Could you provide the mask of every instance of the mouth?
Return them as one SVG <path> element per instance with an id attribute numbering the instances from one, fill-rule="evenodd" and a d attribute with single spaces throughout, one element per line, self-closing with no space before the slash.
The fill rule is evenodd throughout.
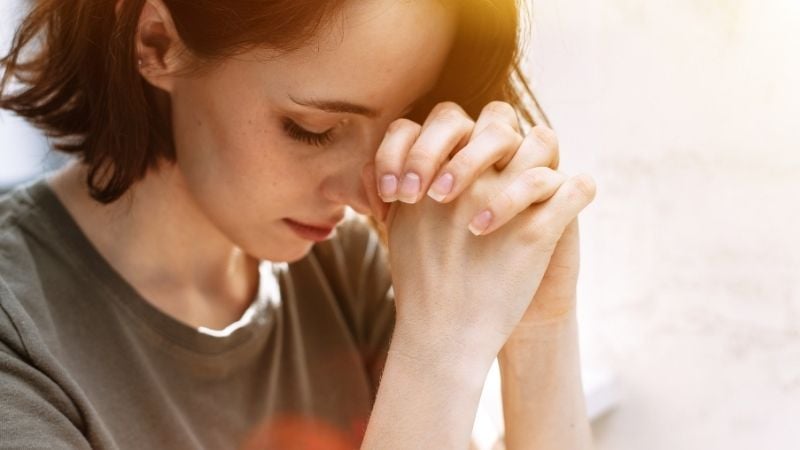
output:
<path id="1" fill-rule="evenodd" d="M 318 242 L 323 241 L 329 238 L 339 221 L 335 222 L 330 222 L 326 224 L 310 224 L 297 221 L 287 218 L 282 221 L 287 224 L 297 235 L 304 239 Z"/>

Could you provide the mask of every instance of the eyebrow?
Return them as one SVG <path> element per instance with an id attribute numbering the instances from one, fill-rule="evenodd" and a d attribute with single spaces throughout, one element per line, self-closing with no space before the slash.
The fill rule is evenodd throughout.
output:
<path id="1" fill-rule="evenodd" d="M 340 100 L 326 100 L 312 99 L 302 100 L 296 99 L 290 95 L 289 98 L 296 103 L 303 106 L 312 107 L 323 111 L 335 113 L 348 113 L 362 115 L 371 118 L 379 117 L 379 112 L 366 106 Z"/>

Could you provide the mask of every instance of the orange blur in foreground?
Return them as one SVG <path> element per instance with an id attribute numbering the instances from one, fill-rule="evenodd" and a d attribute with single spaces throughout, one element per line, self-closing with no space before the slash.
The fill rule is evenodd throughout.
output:
<path id="1" fill-rule="evenodd" d="M 366 431 L 367 419 L 354 421 L 351 425 L 351 430 L 346 432 L 318 419 L 300 416 L 285 415 L 271 418 L 254 430 L 239 449 L 244 450 L 270 450 L 274 449 L 289 450 L 349 450 L 358 449 Z"/>

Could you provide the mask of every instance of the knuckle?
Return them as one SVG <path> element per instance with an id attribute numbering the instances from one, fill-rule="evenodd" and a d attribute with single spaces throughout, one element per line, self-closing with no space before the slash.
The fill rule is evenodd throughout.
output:
<path id="1" fill-rule="evenodd" d="M 545 126 L 540 125 L 533 128 L 530 132 L 533 136 L 540 140 L 542 144 L 550 150 L 557 151 L 559 145 L 557 136 L 555 132 L 550 128 Z"/>
<path id="2" fill-rule="evenodd" d="M 449 101 L 445 102 L 442 102 L 436 105 L 430 114 L 437 120 L 449 123 L 456 123 L 461 122 L 466 118 L 466 114 L 460 106 L 454 102 Z"/>
<path id="3" fill-rule="evenodd" d="M 516 117 L 516 112 L 513 106 L 506 102 L 500 101 L 491 101 L 482 109 L 482 113 L 487 113 L 499 115 L 512 117 Z"/>
<path id="4" fill-rule="evenodd" d="M 387 130 L 387 134 L 393 134 L 405 132 L 408 133 L 414 133 L 418 132 L 421 128 L 421 126 L 415 122 L 405 118 L 400 118 L 390 123 Z"/>
<path id="5" fill-rule="evenodd" d="M 546 181 L 543 175 L 542 171 L 538 170 L 540 168 L 530 168 L 525 170 L 519 177 L 520 181 L 528 193 L 529 192 L 537 192 L 541 190 L 545 187 Z"/>
<path id="6" fill-rule="evenodd" d="M 579 197 L 581 200 L 585 199 L 589 201 L 593 200 L 596 194 L 596 184 L 592 177 L 587 174 L 578 174 L 572 178 L 574 187 L 573 191 L 575 196 Z"/>
<path id="7" fill-rule="evenodd" d="M 506 123 L 498 121 L 492 121 L 487 124 L 483 131 L 485 133 L 506 143 L 518 146 L 522 140 L 522 136 L 512 127 Z"/>
<path id="8" fill-rule="evenodd" d="M 515 206 L 515 201 L 512 195 L 506 190 L 500 192 L 497 196 L 491 203 L 491 209 L 499 214 L 504 215 Z"/>
<path id="9" fill-rule="evenodd" d="M 437 153 L 435 149 L 426 144 L 420 144 L 418 143 L 413 146 L 410 151 L 408 156 L 408 160 L 409 164 L 424 163 L 422 164 L 428 163 L 433 160 L 437 159 Z"/>
<path id="10" fill-rule="evenodd" d="M 438 114 L 434 117 L 432 122 L 444 127 L 456 129 L 460 131 L 466 131 L 472 129 L 472 122 L 460 113 L 456 111 L 446 110 Z"/>
<path id="11" fill-rule="evenodd" d="M 460 110 L 462 109 L 460 105 L 453 101 L 441 101 L 436 104 L 432 109 L 432 113 L 437 113 L 443 110 Z"/>
<path id="12" fill-rule="evenodd" d="M 560 160 L 558 139 L 553 131 L 549 128 L 542 126 L 538 126 L 533 128 L 526 138 L 527 141 L 529 138 L 533 148 L 541 148 L 541 150 L 545 152 L 546 158 L 551 162 L 547 165 L 553 169 L 558 169 Z"/>
<path id="13" fill-rule="evenodd" d="M 456 177 L 465 175 L 475 170 L 479 166 L 479 162 L 476 156 L 470 152 L 458 152 L 448 164 L 448 170 L 452 172 Z"/>

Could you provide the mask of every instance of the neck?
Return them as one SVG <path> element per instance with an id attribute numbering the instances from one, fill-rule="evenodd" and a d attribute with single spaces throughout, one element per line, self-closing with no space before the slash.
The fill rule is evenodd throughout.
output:
<path id="1" fill-rule="evenodd" d="M 120 199 L 108 205 L 101 205 L 90 197 L 85 182 L 86 168 L 76 163 L 54 175 L 49 182 L 58 197 L 99 252 L 146 300 L 164 312 L 193 327 L 222 328 L 238 319 L 254 298 L 258 283 L 258 262 L 229 240 L 203 213 L 188 190 L 179 170 L 173 165 L 164 164 L 159 170 L 152 170 Z"/>

